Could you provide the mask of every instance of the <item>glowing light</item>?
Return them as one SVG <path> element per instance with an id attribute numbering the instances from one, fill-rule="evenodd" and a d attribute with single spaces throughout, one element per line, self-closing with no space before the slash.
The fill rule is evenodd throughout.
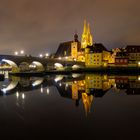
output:
<path id="1" fill-rule="evenodd" d="M 50 54 L 46 53 L 46 57 L 50 56 L 48 55 Z"/>
<path id="2" fill-rule="evenodd" d="M 67 82 L 66 85 L 67 88 L 69 86 Z"/>
<path id="3" fill-rule="evenodd" d="M 62 85 L 60 82 L 59 84 L 60 88 Z"/>
<path id="4" fill-rule="evenodd" d="M 43 88 L 41 84 L 40 92 L 43 93 Z"/>
<path id="5" fill-rule="evenodd" d="M 20 53 L 23 54 L 24 54 L 24 50 L 21 50 Z"/>
<path id="6" fill-rule="evenodd" d="M 18 55 L 19 53 L 17 51 L 13 54 Z"/>
<path id="7" fill-rule="evenodd" d="M 63 58 L 60 57 L 57 59 L 61 60 Z"/>
<path id="8" fill-rule="evenodd" d="M 1 89 L 1 90 L 5 95 L 7 91 L 4 87 L 4 89 Z"/>
<path id="9" fill-rule="evenodd" d="M 47 93 L 49 96 L 50 91 L 48 87 L 47 89 Z"/>
<path id="10" fill-rule="evenodd" d="M 25 99 L 25 95 L 26 94 L 22 93 L 22 99 Z"/>
<path id="11" fill-rule="evenodd" d="M 42 84 L 43 80 L 44 79 L 40 79 L 36 80 L 36 81 L 32 83 L 33 88 L 34 87 L 39 85 Z"/>
<path id="12" fill-rule="evenodd" d="M 58 75 L 57 77 L 56 75 L 55 82 L 61 81 L 63 78 L 63 76 L 62 75 Z"/>
<path id="13" fill-rule="evenodd" d="M 140 62 L 138 62 L 138 66 L 140 66 Z"/>
<path id="14" fill-rule="evenodd" d="M 41 54 L 38 56 L 41 58 L 44 56 Z"/>
<path id="15" fill-rule="evenodd" d="M 19 94 L 20 93 L 16 92 L 16 97 L 19 98 Z"/>
<path id="16" fill-rule="evenodd" d="M 138 78 L 139 82 L 140 80 L 140 75 Z"/>

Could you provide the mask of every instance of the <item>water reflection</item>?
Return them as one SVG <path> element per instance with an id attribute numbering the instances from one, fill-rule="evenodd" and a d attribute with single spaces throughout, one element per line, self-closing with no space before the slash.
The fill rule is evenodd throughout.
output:
<path id="1" fill-rule="evenodd" d="M 50 86 L 56 87 L 61 97 L 72 99 L 75 103 L 76 106 L 79 106 L 79 102 L 82 101 L 86 116 L 92 111 L 91 108 L 95 99 L 100 98 L 107 94 L 109 90 L 113 90 L 114 95 L 115 94 L 122 93 L 121 91 L 125 92 L 128 95 L 139 95 L 140 83 L 140 76 L 137 75 L 133 76 L 121 76 L 111 75 L 91 74 L 83 74 L 81 75 L 77 74 L 74 74 L 70 75 L 63 75 L 40 77 L 14 77 L 12 76 L 8 78 L 10 79 L 5 79 L 5 81 L 1 82 L 0 83 L 0 94 L 3 95 L 8 95 L 15 94 L 17 100 L 23 100 L 22 105 L 26 99 L 26 95 L 28 91 L 30 91 L 40 89 L 40 93 L 44 93 L 48 95 L 52 93 L 51 92 Z"/>

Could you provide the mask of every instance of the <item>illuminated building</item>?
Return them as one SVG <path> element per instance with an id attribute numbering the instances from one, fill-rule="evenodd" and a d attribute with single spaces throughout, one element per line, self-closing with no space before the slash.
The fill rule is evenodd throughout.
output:
<path id="1" fill-rule="evenodd" d="M 71 56 L 72 60 L 76 60 L 75 61 L 78 59 L 78 55 L 81 48 L 81 45 L 78 40 L 78 36 L 76 33 L 74 36 L 74 40 L 71 44 Z"/>
<path id="2" fill-rule="evenodd" d="M 139 65 L 140 59 L 140 46 L 132 45 L 130 45 L 125 48 L 127 55 L 128 53 L 129 61 L 129 65 L 131 66 L 135 66 Z"/>
<path id="3" fill-rule="evenodd" d="M 93 43 L 92 34 L 91 36 L 90 29 L 90 25 L 86 23 L 86 19 L 84 22 L 84 27 L 81 41 L 81 48 L 85 49 L 87 46 L 91 46 Z"/>
<path id="4" fill-rule="evenodd" d="M 101 44 L 100 43 L 96 43 L 91 46 L 87 46 L 85 50 L 85 63 L 86 67 L 97 67 L 106 66 L 108 65 L 108 61 L 110 57 L 110 52 L 108 52 L 106 48 Z"/>
<path id="5" fill-rule="evenodd" d="M 64 58 L 62 57 L 66 58 L 67 57 L 69 59 L 77 59 L 77 56 L 79 51 L 81 47 L 81 44 L 78 40 L 78 36 L 76 33 L 74 36 L 74 40 L 66 42 L 60 43 L 60 44 L 55 54 L 55 58 L 61 58 L 59 57 Z"/>
<path id="6" fill-rule="evenodd" d="M 118 66 L 128 66 L 128 54 L 125 52 L 117 52 L 115 59 L 115 65 Z"/>

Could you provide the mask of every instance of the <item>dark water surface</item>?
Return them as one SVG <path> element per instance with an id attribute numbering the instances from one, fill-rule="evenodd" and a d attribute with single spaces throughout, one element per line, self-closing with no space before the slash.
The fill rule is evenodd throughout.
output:
<path id="1" fill-rule="evenodd" d="M 140 78 L 138 75 L 134 76 L 116 76 L 88 74 L 80 75 L 74 74 L 72 75 L 59 76 L 33 77 L 11 77 L 0 82 L 0 95 L 0 125 L 1 137 L 12 139 L 49 139 L 54 138 L 69 139 L 114 139 L 118 140 L 131 139 L 139 139 L 140 123 Z"/>

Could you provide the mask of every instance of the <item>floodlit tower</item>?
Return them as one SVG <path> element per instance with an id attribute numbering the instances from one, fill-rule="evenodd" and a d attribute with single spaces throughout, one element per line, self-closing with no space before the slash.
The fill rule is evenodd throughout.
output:
<path id="1" fill-rule="evenodd" d="M 92 43 L 92 36 L 90 30 L 90 25 L 88 24 L 87 23 L 85 19 L 84 23 L 84 27 L 82 36 L 81 43 L 82 48 L 86 49 L 85 48 L 89 45 L 92 45 L 93 41 Z"/>

